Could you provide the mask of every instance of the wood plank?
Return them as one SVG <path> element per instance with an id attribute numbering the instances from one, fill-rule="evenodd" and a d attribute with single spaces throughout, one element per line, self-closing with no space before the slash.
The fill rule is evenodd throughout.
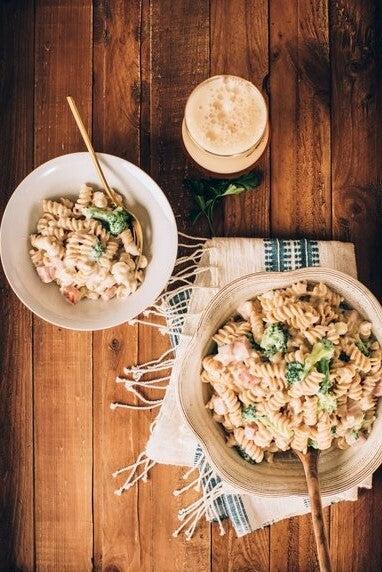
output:
<path id="1" fill-rule="evenodd" d="M 272 135 L 271 140 L 272 164 L 272 231 L 279 236 L 329 237 L 331 228 L 330 149 L 330 79 L 327 0 L 309 0 L 286 2 L 279 0 L 271 0 L 270 7 L 271 106 Z"/>
<path id="2" fill-rule="evenodd" d="M 381 61 L 380 54 L 381 14 L 376 2 L 352 2 L 341 0 L 331 5 L 330 17 L 331 27 L 332 89 L 333 220 L 335 238 L 353 241 L 356 246 L 359 276 L 377 295 L 382 296 L 380 253 L 382 243 L 380 219 L 381 211 L 380 192 L 382 144 L 376 125 L 380 125 L 382 116 L 380 101 L 381 85 Z M 382 480 L 380 470 L 374 478 L 373 491 L 362 492 L 359 502 L 342 504 L 332 508 L 331 535 L 334 569 L 343 572 L 347 571 L 380 570 L 382 558 L 381 525 Z"/>
<path id="3" fill-rule="evenodd" d="M 264 0 L 254 2 L 222 0 L 211 0 L 211 61 L 210 65 L 211 75 L 224 74 L 238 75 L 252 81 L 262 92 L 267 100 L 269 76 L 268 49 L 268 2 Z M 231 197 L 225 201 L 224 216 L 224 230 L 227 235 L 248 236 L 266 236 L 269 232 L 270 201 L 269 184 L 269 148 L 255 167 L 263 171 L 264 179 L 260 188 L 254 192 L 244 194 L 238 197 Z"/>
<path id="4" fill-rule="evenodd" d="M 32 318 L 30 313 L 14 295 L 1 270 L 0 275 L 1 304 L 0 333 L 0 511 L 2 517 L 0 523 L 0 570 L 32 569 L 34 561 L 33 482 L 33 405 L 32 352 Z M 2 72 L 0 77 L 1 109 L 1 125 L 6 137 L 2 137 L 0 152 L 1 159 L 0 182 L 0 208 L 2 213 L 13 190 L 33 167 L 33 110 L 29 103 L 33 98 L 34 81 L 33 74 L 33 54 L 34 32 L 33 3 L 21 2 L 17 4 L 2 3 L 0 7 L 0 59 L 2 63 Z"/>
<path id="5" fill-rule="evenodd" d="M 261 90 L 267 99 L 268 63 L 268 2 L 264 0 L 257 2 L 212 0 L 211 5 L 211 75 L 226 73 L 240 76 L 250 80 Z M 231 197 L 224 202 L 224 234 L 230 236 L 265 236 L 269 234 L 270 197 L 269 180 L 269 148 L 257 165 L 264 173 L 263 183 L 258 190 L 246 193 L 238 197 Z M 260 570 L 269 570 L 269 527 L 258 531 L 248 537 L 238 539 L 233 528 L 226 523 L 227 535 L 221 536 L 217 527 L 212 527 L 212 569 L 217 571 L 253 569 Z"/>
<path id="6" fill-rule="evenodd" d="M 167 195 L 175 212 L 180 230 L 187 230 L 186 214 L 189 210 L 191 199 L 182 189 L 182 180 L 187 169 L 181 141 L 181 124 L 186 99 L 192 88 L 208 75 L 208 24 L 209 18 L 208 1 L 202 0 L 180 2 L 162 1 L 144 2 L 144 11 L 142 49 L 142 82 L 143 90 L 141 159 L 143 168 L 149 171 Z M 139 511 L 140 517 L 138 533 L 142 540 L 143 553 L 140 570 L 154 570 L 160 572 L 189 570 L 204 572 L 210 568 L 210 545 L 209 526 L 202 520 L 192 541 L 188 542 L 181 536 L 172 539 L 172 532 L 178 525 L 177 512 L 184 500 L 173 496 L 172 492 L 178 485 L 183 469 L 156 465 L 149 483 L 139 483 Z M 139 327 L 139 362 L 158 356 L 169 344 L 160 334 L 145 327 Z M 137 418 L 138 430 L 147 434 L 149 422 L 155 418 L 157 411 L 146 414 Z M 149 148 L 151 155 L 146 154 Z"/>
<path id="7" fill-rule="evenodd" d="M 116 375 L 121 374 L 124 366 L 136 364 L 138 355 L 138 327 L 124 325 L 93 334 L 94 404 L 94 565 L 96 570 L 140 570 L 142 545 L 138 532 L 138 486 L 120 496 L 114 496 L 114 490 L 124 482 L 124 474 L 114 481 L 111 474 L 136 458 L 144 446 L 146 436 L 136 429 L 139 412 L 124 410 L 110 411 L 110 403 L 114 401 L 134 401 L 115 381 Z M 93 75 L 94 79 L 93 108 L 93 140 L 97 149 L 138 163 L 140 152 L 140 47 L 141 1 L 116 0 L 111 3 L 102 1 L 95 3 L 94 20 Z"/>
<path id="8" fill-rule="evenodd" d="M 331 237 L 330 138 L 330 124 L 329 95 L 330 77 L 328 27 L 328 10 L 326 1 L 303 0 L 290 2 L 271 0 L 270 4 L 271 130 L 271 202 L 272 206 L 271 223 L 273 235 L 290 237 L 303 236 L 318 238 Z M 272 571 L 299 570 L 318 570 L 310 516 L 302 516 L 278 523 L 271 527 L 271 552 L 270 567 Z M 326 521 L 329 525 L 329 511 L 326 509 Z"/>
<path id="9" fill-rule="evenodd" d="M 35 431 L 35 473 L 36 565 L 38 570 L 90 570 L 93 549 L 92 508 L 92 334 L 65 331 L 34 319 Z M 36 3 L 35 100 L 35 161 L 36 165 L 57 155 L 83 149 L 83 144 L 64 97 L 71 93 L 78 103 L 85 122 L 90 127 L 91 107 L 91 19 L 92 7 L 90 1 L 78 0 L 52 3 L 41 0 Z"/>

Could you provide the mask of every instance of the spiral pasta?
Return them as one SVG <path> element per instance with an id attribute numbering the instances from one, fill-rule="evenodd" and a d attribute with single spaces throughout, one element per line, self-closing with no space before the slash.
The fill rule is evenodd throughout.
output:
<path id="1" fill-rule="evenodd" d="M 272 460 L 274 454 L 291 448 L 304 452 L 310 447 L 326 450 L 333 446 L 343 449 L 362 441 L 372 429 L 378 399 L 382 392 L 382 348 L 373 335 L 371 324 L 345 302 L 342 296 L 323 283 L 298 282 L 284 289 L 267 292 L 240 305 L 236 314 L 211 337 L 216 343 L 216 352 L 203 358 L 201 379 L 212 387 L 212 395 L 207 404 L 215 420 L 222 425 L 229 446 L 235 447 L 244 459 L 251 462 L 260 462 L 264 459 Z"/>
<path id="2" fill-rule="evenodd" d="M 95 191 L 88 185 L 81 185 L 78 198 L 75 202 L 65 197 L 58 200 L 43 199 L 42 204 L 43 212 L 37 223 L 37 233 L 30 235 L 31 250 L 30 255 L 33 264 L 41 280 L 45 283 L 55 282 L 63 295 L 70 303 L 75 303 L 84 298 L 109 300 L 113 298 L 123 298 L 133 293 L 143 281 L 147 260 L 136 246 L 129 224 L 128 214 L 121 208 L 113 210 L 114 206 L 102 191 Z M 120 205 L 121 197 L 115 193 Z M 112 221 L 116 221 L 116 226 L 112 227 Z"/>

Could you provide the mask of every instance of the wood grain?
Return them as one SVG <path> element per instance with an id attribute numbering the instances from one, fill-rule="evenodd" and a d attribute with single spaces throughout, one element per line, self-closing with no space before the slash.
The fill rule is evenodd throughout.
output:
<path id="1" fill-rule="evenodd" d="M 268 53 L 268 2 L 264 0 L 254 2 L 222 0 L 211 0 L 211 46 L 210 65 L 211 75 L 225 73 L 239 76 L 251 80 L 262 92 L 267 100 L 269 76 Z M 227 236 L 235 235 L 240 236 L 266 236 L 269 232 L 270 201 L 269 186 L 269 148 L 255 167 L 263 171 L 264 179 L 260 188 L 255 191 L 225 201 L 224 216 L 224 231 Z"/>
<path id="2" fill-rule="evenodd" d="M 124 366 L 136 364 L 138 357 L 138 326 L 121 326 L 93 334 L 94 410 L 94 565 L 96 570 L 139 570 L 141 565 L 141 554 L 142 548 L 138 532 L 138 486 L 128 491 L 122 496 L 115 496 L 114 492 L 124 481 L 124 473 L 116 481 L 111 476 L 114 471 L 135 460 L 144 445 L 146 436 L 137 430 L 137 420 L 140 414 L 134 411 L 122 410 L 110 411 L 110 402 L 135 402 L 115 380 L 116 375 L 122 374 Z M 93 75 L 94 81 L 93 104 L 93 141 L 96 149 L 125 158 L 135 163 L 139 163 L 140 147 L 140 55 L 141 3 L 137 1 L 118 0 L 114 2 L 99 1 L 94 4 Z"/>
<path id="3" fill-rule="evenodd" d="M 240 76 L 250 80 L 261 90 L 267 99 L 269 73 L 268 58 L 268 2 L 264 0 L 256 2 L 212 0 L 211 5 L 211 44 L 210 65 L 211 75 L 226 73 Z M 269 232 L 270 202 L 269 176 L 270 175 L 269 148 L 256 166 L 263 171 L 264 178 L 260 188 L 237 197 L 231 197 L 224 202 L 224 234 L 228 236 L 267 236 Z M 238 539 L 235 532 L 231 526 L 226 526 L 228 534 L 220 536 L 219 530 L 213 526 L 212 549 L 212 569 L 217 571 L 226 570 L 243 570 L 253 568 L 257 570 L 269 570 L 269 528 L 258 531 L 249 538 Z"/>
<path id="4" fill-rule="evenodd" d="M 208 2 L 204 0 L 177 2 L 162 0 L 144 6 L 143 30 L 150 33 L 150 38 L 143 37 L 142 69 L 143 93 L 142 121 L 143 133 L 142 167 L 150 172 L 168 197 L 175 212 L 178 226 L 182 231 L 188 228 L 187 214 L 192 200 L 182 189 L 182 181 L 186 171 L 185 159 L 181 144 L 181 124 L 186 99 L 192 88 L 208 75 Z M 144 551 L 141 570 L 153 570 L 160 572 L 188 570 L 197 571 L 209 569 L 210 549 L 209 526 L 202 521 L 193 541 L 187 542 L 182 535 L 176 539 L 172 538 L 172 531 L 179 526 L 177 511 L 185 500 L 173 496 L 172 492 L 178 485 L 183 469 L 158 466 L 153 471 L 149 484 L 139 483 L 140 502 L 139 507 L 139 533 Z M 139 362 L 154 358 L 168 347 L 168 343 L 161 335 L 146 327 L 139 328 Z M 151 414 L 137 418 L 138 430 L 147 435 L 149 422 L 158 414 L 156 410 Z M 150 132 L 149 142 L 145 133 L 148 127 Z M 145 153 L 148 145 L 151 152 L 150 157 Z M 150 88 L 149 94 L 146 88 L 149 82 Z"/>
<path id="5" fill-rule="evenodd" d="M 270 38 L 271 146 L 271 223 L 273 235 L 286 237 L 303 236 L 318 238 L 330 237 L 331 230 L 330 145 L 330 85 L 328 8 L 326 1 L 305 0 L 286 2 L 279 0 L 270 0 Z M 271 526 L 271 553 L 270 566 L 272 571 L 296 570 L 309 571 L 318 569 L 310 515 L 303 517 L 297 517 Z M 329 522 L 329 511 L 325 510 L 327 530 Z"/>
<path id="6" fill-rule="evenodd" d="M 300 460 L 304 469 L 310 504 L 312 524 L 315 540 L 316 554 L 319 566 L 320 572 L 331 572 L 332 568 L 331 563 L 329 549 L 328 531 L 325 525 L 323 511 L 319 480 L 318 462 L 320 451 L 309 448 L 305 453 L 295 450 L 294 452 Z"/>
<path id="7" fill-rule="evenodd" d="M 335 238 L 354 241 L 356 247 L 359 277 L 380 296 L 382 292 L 380 256 L 381 242 L 381 209 L 380 194 L 382 143 L 376 126 L 381 124 L 381 13 L 374 1 L 354 2 L 341 0 L 332 4 L 330 14 L 331 30 L 332 78 L 332 154 L 333 218 Z M 374 487 L 372 491 L 362 492 L 359 502 L 342 504 L 332 508 L 331 529 L 332 552 L 336 571 L 379 571 L 382 559 L 382 544 L 380 535 L 376 536 L 376 531 L 381 525 L 381 473 L 374 478 Z"/>
<path id="8" fill-rule="evenodd" d="M 30 312 L 16 299 L 1 270 L 0 277 L 1 305 L 0 334 L 0 548 L 0 570 L 32 569 L 34 560 L 33 483 L 33 407 L 32 362 L 32 318 Z M 33 167 L 33 109 L 28 105 L 33 99 L 33 49 L 34 35 L 33 4 L 21 1 L 16 7 L 10 3 L 0 5 L 0 92 L 1 106 L 0 117 L 3 134 L 0 145 L 1 168 L 0 173 L 0 208 L 2 213 L 13 190 Z M 9 61 L 13 62 L 12 67 L 5 64 Z"/>
<path id="9" fill-rule="evenodd" d="M 35 488 L 36 566 L 38 570 L 56 570 L 81 571 L 90 570 L 93 550 L 92 513 L 92 354 L 91 334 L 60 330 L 35 318 L 34 325 L 34 378 L 35 382 L 34 401 L 35 427 Z M 55 3 L 53 10 L 51 3 L 43 1 L 36 2 L 35 103 L 35 165 L 58 155 L 83 149 L 81 138 L 64 97 L 71 93 L 78 103 L 88 129 L 90 125 L 91 109 L 91 2 L 77 1 Z"/>
<path id="10" fill-rule="evenodd" d="M 321 238 L 330 237 L 331 225 L 330 154 L 330 76 L 327 2 L 311 0 L 294 1 L 270 0 L 270 49 L 271 67 L 270 86 L 271 96 L 272 212 L 272 230 L 279 236 L 299 236 Z"/>
<path id="11" fill-rule="evenodd" d="M 0 92 L 3 135 L 0 145 L 2 163 L 0 208 L 18 183 L 35 165 L 58 155 L 84 148 L 64 97 L 74 95 L 97 148 L 138 162 L 159 182 L 174 208 L 179 229 L 205 235 L 208 227 L 202 222 L 191 228 L 187 215 L 192 204 L 191 196 L 181 188 L 184 175 L 196 172 L 183 153 L 180 131 L 185 102 L 192 88 L 211 74 L 232 73 L 251 79 L 269 99 L 272 141 L 260 164 L 265 176 L 260 190 L 224 201 L 217 230 L 227 235 L 332 237 L 341 240 L 355 241 L 360 279 L 382 296 L 380 183 L 382 174 L 381 103 L 381 8 L 376 0 L 186 0 L 174 2 L 170 0 L 24 0 L 0 3 Z M 165 338 L 148 328 L 123 326 L 92 335 L 63 331 L 33 318 L 23 307 L 1 276 L 0 365 L 0 570 L 50 570 L 124 572 L 175 572 L 317 571 L 310 515 L 289 519 L 238 540 L 230 524 L 225 522 L 226 535 L 221 537 L 215 526 L 202 522 L 192 542 L 170 536 L 178 524 L 175 513 L 188 500 L 171 496 L 183 469 L 156 466 L 150 481 L 116 497 L 111 472 L 134 459 L 144 446 L 157 411 L 142 413 L 108 409 L 110 401 L 128 399 L 123 390 L 113 382 L 123 366 L 155 357 L 168 346 Z M 373 489 L 361 492 L 358 502 L 336 505 L 325 511 L 326 524 L 330 526 L 331 553 L 335 572 L 379 571 L 382 558 L 382 470 L 375 475 Z"/>

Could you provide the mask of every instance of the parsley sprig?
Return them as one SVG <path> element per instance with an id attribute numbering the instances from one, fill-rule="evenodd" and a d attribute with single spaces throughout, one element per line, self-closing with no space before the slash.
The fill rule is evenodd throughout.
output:
<path id="1" fill-rule="evenodd" d="M 260 185 L 262 178 L 262 174 L 258 171 L 254 171 L 243 175 L 235 179 L 184 179 L 184 187 L 192 192 L 195 203 L 195 208 L 191 213 L 192 222 L 195 223 L 202 215 L 207 219 L 211 232 L 214 233 L 213 222 L 214 209 L 224 196 L 234 195 L 238 195 L 244 192 L 255 188 Z"/>

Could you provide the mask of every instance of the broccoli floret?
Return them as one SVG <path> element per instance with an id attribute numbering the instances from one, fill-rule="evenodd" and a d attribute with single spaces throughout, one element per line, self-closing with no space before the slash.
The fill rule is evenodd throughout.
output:
<path id="1" fill-rule="evenodd" d="M 322 389 L 325 393 L 329 391 L 331 384 L 330 385 L 329 368 L 330 360 L 333 356 L 333 343 L 326 339 L 323 340 L 314 344 L 312 351 L 306 358 L 304 364 L 297 362 L 291 362 L 286 367 L 285 373 L 286 379 L 289 385 L 301 381 L 309 374 L 313 367 L 317 364 L 317 369 L 326 375 L 322 383 Z"/>
<path id="2" fill-rule="evenodd" d="M 131 221 L 131 215 L 121 207 L 117 207 L 112 211 L 96 207 L 89 207 L 84 210 L 86 218 L 92 218 L 106 223 L 108 230 L 115 236 L 119 234 L 128 227 Z"/>
<path id="3" fill-rule="evenodd" d="M 314 449 L 318 449 L 318 444 L 314 440 L 309 438 L 307 442 L 307 446 Z"/>
<path id="4" fill-rule="evenodd" d="M 334 426 L 332 427 L 331 428 L 331 433 L 335 435 L 337 432 L 337 428 L 338 427 Z"/>
<path id="5" fill-rule="evenodd" d="M 353 429 L 351 432 L 351 435 L 356 439 L 358 439 L 360 435 L 360 429 L 356 430 L 357 429 Z"/>
<path id="6" fill-rule="evenodd" d="M 256 463 L 243 449 L 239 446 L 237 446 L 235 447 L 240 456 L 246 461 L 251 464 L 256 464 Z"/>
<path id="7" fill-rule="evenodd" d="M 333 344 L 329 339 L 323 338 L 322 340 L 314 344 L 312 351 L 305 359 L 305 370 L 309 371 L 319 362 L 322 360 L 326 360 L 329 362 L 332 357 L 334 353 Z"/>
<path id="8" fill-rule="evenodd" d="M 263 350 L 265 356 L 270 357 L 277 353 L 281 351 L 285 351 L 288 337 L 288 332 L 281 324 L 277 323 L 273 323 L 268 325 L 263 335 L 260 345 Z"/>
<path id="9" fill-rule="evenodd" d="M 245 421 L 255 421 L 257 418 L 257 414 L 256 409 L 254 405 L 248 405 L 243 408 L 242 412 L 242 416 Z"/>
<path id="10" fill-rule="evenodd" d="M 98 241 L 91 247 L 90 258 L 93 260 L 98 260 L 106 250 L 106 245 L 102 242 Z"/>
<path id="11" fill-rule="evenodd" d="M 367 357 L 371 356 L 370 355 L 370 352 L 368 343 L 361 340 L 359 340 L 355 342 L 355 344 L 357 347 L 362 353 L 364 355 Z"/>
<path id="12" fill-rule="evenodd" d="M 346 311 L 351 310 L 351 306 L 347 303 L 345 301 L 341 301 L 343 302 L 340 302 L 339 307 L 341 310 Z"/>
<path id="13" fill-rule="evenodd" d="M 304 375 L 304 366 L 302 363 L 298 362 L 292 362 L 287 364 L 285 374 L 286 379 L 289 385 L 291 385 L 299 381 L 301 381 Z"/>
<path id="14" fill-rule="evenodd" d="M 334 395 L 329 393 L 323 393 L 322 394 L 321 389 L 318 394 L 318 405 L 321 410 L 327 412 L 331 413 L 335 411 L 337 407 L 337 403 L 336 399 Z"/>
<path id="15" fill-rule="evenodd" d="M 321 383 L 319 391 L 324 394 L 328 393 L 331 387 L 330 374 L 330 359 L 329 359 L 324 358 L 319 361 L 317 365 L 317 369 L 319 372 L 324 374 L 324 378 Z"/>

